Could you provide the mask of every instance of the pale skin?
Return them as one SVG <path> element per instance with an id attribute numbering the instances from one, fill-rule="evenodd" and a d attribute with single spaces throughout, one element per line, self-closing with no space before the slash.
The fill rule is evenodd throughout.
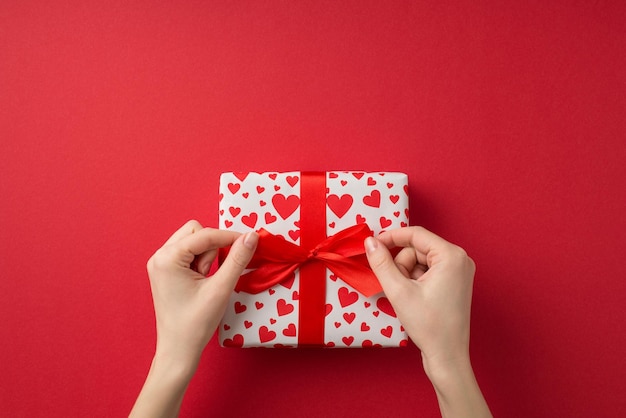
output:
<path id="1" fill-rule="evenodd" d="M 443 417 L 492 417 L 474 375 L 469 355 L 470 313 L 475 265 L 463 249 L 420 227 L 409 227 L 386 232 L 375 238 L 367 238 L 364 243 L 369 262 L 411 340 L 420 348 L 424 370 L 433 385 Z M 157 329 L 156 351 L 146 380 L 131 412 L 130 417 L 177 417 L 188 385 L 196 369 L 203 350 L 214 333 L 223 314 L 229 297 L 239 277 L 252 257 L 258 241 L 258 235 L 253 232 L 245 234 L 202 227 L 197 221 L 189 221 L 171 236 L 168 240 L 149 260 L 147 266 L 153 296 Z M 231 245 L 231 251 L 222 265 L 211 277 L 206 276 L 219 248 Z M 394 259 L 386 248 L 403 247 Z"/>

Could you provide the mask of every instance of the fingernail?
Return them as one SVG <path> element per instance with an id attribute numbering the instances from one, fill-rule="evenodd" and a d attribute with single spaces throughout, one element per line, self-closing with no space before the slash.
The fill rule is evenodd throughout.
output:
<path id="1" fill-rule="evenodd" d="M 255 249 L 256 245 L 257 245 L 259 236 L 256 232 L 253 231 L 246 234 L 243 244 L 249 249 Z"/>
<path id="2" fill-rule="evenodd" d="M 365 248 L 367 253 L 370 253 L 376 250 L 378 243 L 376 239 L 372 237 L 368 237 L 367 239 L 366 237 L 364 244 L 365 244 Z"/>

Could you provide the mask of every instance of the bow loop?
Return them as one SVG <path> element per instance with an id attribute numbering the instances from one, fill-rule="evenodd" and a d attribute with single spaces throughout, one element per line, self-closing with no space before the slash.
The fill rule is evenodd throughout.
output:
<path id="1" fill-rule="evenodd" d="M 365 255 L 363 241 L 373 234 L 369 227 L 363 223 L 343 230 L 332 236 L 325 239 L 310 250 L 291 243 L 281 237 L 274 235 L 263 229 L 259 230 L 259 242 L 254 256 L 249 265 L 252 270 L 240 277 L 235 290 L 250 293 L 258 293 L 290 278 L 293 272 L 305 263 L 321 263 L 340 278 L 365 296 L 371 296 L 382 291 L 380 284 L 370 268 Z"/>

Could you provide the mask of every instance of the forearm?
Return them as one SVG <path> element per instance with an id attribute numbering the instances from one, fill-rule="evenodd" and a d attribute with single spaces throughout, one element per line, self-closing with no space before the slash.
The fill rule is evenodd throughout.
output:
<path id="1" fill-rule="evenodd" d="M 456 418 L 460 417 L 475 418 L 492 417 L 488 407 L 478 385 L 470 363 L 469 358 L 458 362 L 441 365 L 436 365 L 424 363 L 424 367 L 435 389 L 441 412 L 443 418 Z"/>
<path id="2" fill-rule="evenodd" d="M 131 412 L 129 417 L 161 417 L 166 418 L 178 416 L 184 395 L 197 366 L 197 362 L 185 362 L 177 361 L 173 356 L 156 354 L 152 362 L 150 370 L 143 387 Z"/>

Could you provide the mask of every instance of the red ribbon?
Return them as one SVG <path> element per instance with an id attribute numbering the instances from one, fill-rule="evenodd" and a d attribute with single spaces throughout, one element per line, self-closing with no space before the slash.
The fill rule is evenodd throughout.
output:
<path id="1" fill-rule="evenodd" d="M 259 242 L 253 258 L 247 267 L 255 269 L 241 276 L 235 290 L 256 294 L 291 278 L 294 271 L 307 263 L 321 263 L 324 267 L 329 269 L 342 280 L 367 297 L 371 296 L 382 291 L 379 281 L 370 268 L 364 250 L 364 239 L 374 234 L 366 224 L 360 224 L 348 228 L 332 236 L 327 238 L 312 249 L 308 249 L 291 243 L 281 237 L 274 235 L 263 229 L 259 230 Z"/>

